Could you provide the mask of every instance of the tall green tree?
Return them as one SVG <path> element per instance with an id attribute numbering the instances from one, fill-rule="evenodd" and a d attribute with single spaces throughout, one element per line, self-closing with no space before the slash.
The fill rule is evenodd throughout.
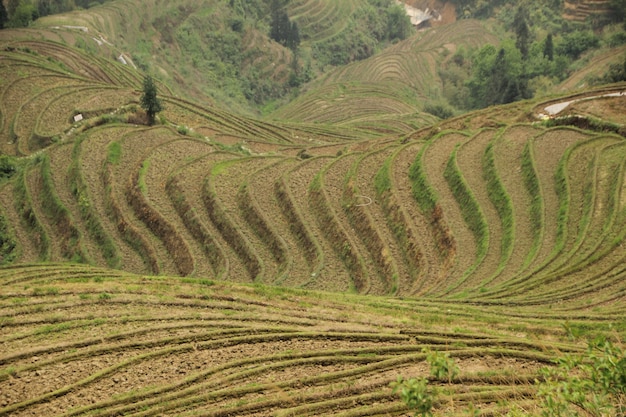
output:
<path id="1" fill-rule="evenodd" d="M 515 15 L 513 25 L 513 30 L 516 36 L 516 45 L 517 49 L 521 52 L 523 60 L 528 57 L 529 48 L 531 40 L 530 37 L 530 29 L 528 24 L 529 16 L 526 6 L 522 4 L 518 8 Z"/>
<path id="2" fill-rule="evenodd" d="M 487 89 L 487 93 L 485 97 L 485 101 L 487 105 L 494 105 L 503 103 L 504 97 L 509 87 L 510 79 L 506 58 L 506 52 L 504 48 L 501 48 L 498 53 L 491 69 L 491 75 Z"/>
<path id="3" fill-rule="evenodd" d="M 155 121 L 155 115 L 164 109 L 160 100 L 157 96 L 157 88 L 152 77 L 148 75 L 144 77 L 143 86 L 143 93 L 140 99 L 141 107 L 145 110 L 148 117 L 148 121 L 150 125 L 153 125 Z"/>
<path id="4" fill-rule="evenodd" d="M 554 47 L 552 34 L 548 34 L 544 44 L 543 53 L 544 57 L 548 58 L 548 60 L 553 61 L 554 57 Z"/>
<path id="5" fill-rule="evenodd" d="M 27 27 L 35 20 L 39 17 L 37 10 L 33 5 L 28 2 L 20 2 L 11 14 L 11 2 L 9 2 L 9 14 L 10 18 L 8 24 L 8 26 L 15 28 L 23 27 Z"/>
<path id="6" fill-rule="evenodd" d="M 0 29 L 3 29 L 8 21 L 8 14 L 7 10 L 4 5 L 4 3 L 0 0 Z"/>

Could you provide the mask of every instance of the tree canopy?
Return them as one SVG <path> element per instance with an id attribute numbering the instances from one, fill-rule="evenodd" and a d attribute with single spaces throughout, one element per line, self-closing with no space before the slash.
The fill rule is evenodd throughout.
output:
<path id="1" fill-rule="evenodd" d="M 149 124 L 153 126 L 155 119 L 155 114 L 163 110 L 163 107 L 161 102 L 157 96 L 157 88 L 152 77 L 148 75 L 144 77 L 143 86 L 143 93 L 140 99 L 141 107 L 145 110 L 148 117 Z"/>

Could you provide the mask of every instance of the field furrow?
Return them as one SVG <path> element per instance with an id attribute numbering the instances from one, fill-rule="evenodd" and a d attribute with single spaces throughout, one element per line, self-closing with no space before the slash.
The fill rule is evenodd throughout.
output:
<path id="1" fill-rule="evenodd" d="M 216 276 L 222 278 L 244 280 L 248 273 L 245 265 L 235 251 L 221 233 L 218 224 L 214 223 L 210 214 L 207 210 L 203 196 L 206 177 L 210 174 L 214 167 L 231 158 L 232 154 L 222 153 L 212 153 L 193 160 L 183 166 L 173 177 L 178 185 L 176 193 L 184 203 L 179 209 L 179 217 L 183 212 L 187 218 L 185 222 L 186 226 L 198 241 L 209 258 Z"/>
<path id="2" fill-rule="evenodd" d="M 292 169 L 286 172 L 276 185 L 277 198 L 283 208 L 283 213 L 290 224 L 291 230 L 300 245 L 305 251 L 310 270 L 310 276 L 298 285 L 308 289 L 317 289 L 335 291 L 347 291 L 351 288 L 352 280 L 347 273 L 343 264 L 324 237 L 324 233 L 321 229 L 312 210 L 312 203 L 309 188 L 315 177 L 333 159 L 325 157 L 316 157 L 302 162 Z"/>
<path id="3" fill-rule="evenodd" d="M 64 257 L 63 248 L 58 239 L 51 238 L 54 234 L 54 228 L 55 220 L 51 219 L 44 211 L 43 194 L 43 188 L 42 167 L 40 163 L 31 168 L 25 173 L 24 180 L 27 198 L 30 203 L 30 210 L 23 211 L 23 216 L 27 215 L 32 226 L 36 241 L 40 242 L 41 255 L 43 260 L 59 261 L 68 260 Z"/>
<path id="4" fill-rule="evenodd" d="M 624 147 L 622 142 L 602 148 L 599 158 L 595 181 L 596 195 L 590 217 L 588 230 L 575 259 L 566 266 L 565 271 L 572 271 L 591 266 L 594 262 L 602 257 L 615 246 L 615 242 L 620 240 L 621 229 L 619 221 L 624 217 L 619 215 L 617 208 L 619 197 L 619 188 L 623 180 L 625 166 L 624 161 Z"/>
<path id="5" fill-rule="evenodd" d="M 389 204 L 391 210 L 390 217 L 395 218 L 394 223 L 398 229 L 395 233 L 405 235 L 406 243 L 402 248 L 405 253 L 405 257 L 410 257 L 409 265 L 413 262 L 421 267 L 411 290 L 412 294 L 427 294 L 430 290 L 446 273 L 446 266 L 439 253 L 432 232 L 427 215 L 420 211 L 412 194 L 409 170 L 424 143 L 411 143 L 398 149 L 391 160 L 390 175 L 390 182 L 391 192 Z"/>
<path id="6" fill-rule="evenodd" d="M 141 130 L 132 130 L 124 135 L 121 140 L 109 144 L 107 148 L 108 158 L 103 169 L 104 188 L 107 193 L 106 202 L 107 212 L 122 236 L 140 255 L 152 273 L 158 273 L 163 271 L 178 272 L 171 257 L 159 239 L 154 239 L 151 231 L 135 213 L 129 202 L 129 189 L 135 181 L 142 163 L 148 156 L 151 148 L 172 140 L 172 137 L 146 134 L 146 138 L 138 139 L 139 132 L 150 132 L 142 128 Z"/>
<path id="7" fill-rule="evenodd" d="M 444 176 L 447 165 L 457 146 L 466 142 L 469 138 L 458 133 L 445 133 L 429 143 L 421 157 L 427 181 L 436 193 L 438 197 L 437 204 L 442 212 L 436 218 L 442 217 L 449 228 L 454 239 L 456 256 L 454 265 L 450 269 L 448 276 L 435 287 L 434 291 L 445 291 L 456 284 L 477 259 L 477 249 L 475 239 L 463 218 L 461 210 Z"/>
<path id="8" fill-rule="evenodd" d="M 211 267 L 201 248 L 192 244 L 194 240 L 188 229 L 177 219 L 176 210 L 166 192 L 166 186 L 169 178 L 175 169 L 186 161 L 190 155 L 203 155 L 214 151 L 207 143 L 188 139 L 181 139 L 172 141 L 153 149 L 152 153 L 143 163 L 146 168 L 141 183 L 145 188 L 141 192 L 151 210 L 161 218 L 159 236 L 164 240 L 171 240 L 167 246 L 169 251 L 180 252 L 178 256 L 181 260 L 179 269 L 184 267 L 186 274 L 192 274 L 196 276 L 205 276 L 210 275 Z M 173 133 L 163 132 L 163 134 L 173 135 Z M 190 265 L 184 266 L 183 263 L 190 263 Z"/>
<path id="9" fill-rule="evenodd" d="M 597 181 L 599 156 L 604 148 L 616 143 L 612 138 L 596 138 L 580 143 L 573 147 L 568 159 L 566 168 L 569 196 L 565 236 L 563 240 L 562 254 L 541 272 L 547 275 L 558 273 L 563 268 L 567 268 L 577 260 L 580 246 L 586 237 L 589 231 L 591 216 L 596 199 L 600 198 L 596 185 Z"/>
<path id="10" fill-rule="evenodd" d="M 280 265 L 264 242 L 250 226 L 246 219 L 245 213 L 241 211 L 239 194 L 240 188 L 246 184 L 246 180 L 261 168 L 277 161 L 272 157 L 260 157 L 258 158 L 244 158 L 227 162 L 216 166 L 208 177 L 209 192 L 215 209 L 213 213 L 214 223 L 219 217 L 219 223 L 223 225 L 221 231 L 226 239 L 239 253 L 247 267 L 251 279 L 271 282 L 279 276 Z"/>
<path id="11" fill-rule="evenodd" d="M 115 250 L 111 249 L 102 249 L 109 262 L 117 263 L 127 271 L 139 273 L 149 271 L 137 251 L 132 248 L 119 232 L 117 222 L 110 219 L 111 208 L 107 200 L 111 190 L 107 188 L 104 179 L 107 175 L 108 162 L 112 162 L 121 155 L 116 152 L 111 153 L 109 147 L 111 143 L 121 140 L 125 135 L 134 129 L 129 126 L 108 126 L 90 131 L 88 139 L 79 139 L 80 150 L 77 151 L 77 182 L 84 181 L 84 189 L 77 183 L 77 189 L 79 206 L 85 202 L 89 201 L 89 207 L 83 208 L 81 205 L 81 211 L 85 211 L 84 216 L 96 218 L 101 225 L 103 231 L 99 231 L 97 225 L 90 233 L 97 235 L 91 238 L 104 242 L 110 239 Z M 117 149 L 121 152 L 121 147 Z"/>
<path id="12" fill-rule="evenodd" d="M 522 169 L 522 159 L 525 146 L 540 130 L 525 126 L 512 126 L 504 131 L 502 135 L 493 142 L 493 151 L 494 167 L 503 187 L 511 202 L 512 214 L 513 237 L 511 252 L 516 255 L 508 258 L 504 267 L 492 281 L 492 286 L 511 278 L 520 273 L 532 260 L 535 254 L 534 246 L 535 236 L 539 235 L 540 231 L 531 219 L 531 213 L 532 201 L 535 196 L 531 196 L 526 190 Z"/>
<path id="13" fill-rule="evenodd" d="M 552 349 L 575 354 L 582 349 L 567 340 L 558 323 L 535 322 L 560 339 L 537 340 L 484 331 L 482 319 L 492 319 L 500 313 L 470 306 L 448 307 L 447 318 L 469 330 L 450 331 L 441 321 L 424 321 L 446 305 L 412 299 L 377 299 L 370 307 L 355 295 L 338 299 L 334 294 L 319 293 L 315 303 L 301 304 L 304 292 L 255 285 L 246 287 L 185 278 L 143 277 L 123 273 L 112 278 L 107 270 L 83 266 L 59 265 L 58 274 L 43 277 L 38 266 L 26 266 L 19 271 L 25 280 L 2 286 L 20 302 L 0 298 L 0 312 L 11 306 L 10 332 L 0 332 L 0 364 L 10 371 L 0 374 L 0 413 L 21 416 L 41 414 L 71 416 L 136 414 L 273 415 L 352 415 L 357 403 L 366 416 L 407 411 L 388 385 L 402 375 L 429 377 L 430 384 L 444 390 L 435 404 L 435 413 L 445 413 L 451 404 L 462 409 L 470 402 L 482 409 L 490 409 L 499 398 L 514 401 L 535 395 L 534 379 L 539 377 L 539 368 L 550 363 Z M 429 376 L 428 351 L 446 352 L 461 370 L 448 382 Z M 520 326 L 532 310 L 509 315 L 506 326 Z M 8 271 L 0 267 L 0 281 L 5 284 Z M 398 307 L 414 314 L 407 316 L 399 313 Z M 374 413 L 365 412 L 368 405 Z"/>
<path id="14" fill-rule="evenodd" d="M 15 192 L 13 184 L 6 184 L 0 188 L 1 213 L 10 230 L 10 232 L 16 241 L 16 252 L 17 256 L 14 262 L 25 263 L 35 262 L 40 259 L 40 253 L 39 249 L 33 242 L 33 234 L 24 224 L 19 213 L 16 208 L 14 201 Z"/>
<path id="15" fill-rule="evenodd" d="M 127 202 L 132 209 L 135 215 L 160 242 L 164 247 L 168 257 L 175 269 L 175 273 L 185 276 L 190 275 L 194 269 L 194 261 L 187 245 L 173 225 L 156 209 L 147 196 L 146 176 L 151 162 L 151 154 L 146 154 L 146 158 L 139 161 L 127 180 L 125 193 Z M 162 143 L 151 149 L 157 150 L 176 141 L 177 137 L 170 129 L 151 129 L 145 132 L 146 137 Z M 164 190 L 165 179 L 163 179 L 162 186 Z M 154 186 L 159 189 L 160 184 Z"/>
<path id="16" fill-rule="evenodd" d="M 285 158 L 263 167 L 247 177 L 245 187 L 240 188 L 240 195 L 243 199 L 239 203 L 245 213 L 246 220 L 269 249 L 278 264 L 277 277 L 265 277 L 279 286 L 288 278 L 298 282 L 304 282 L 310 275 L 310 270 L 307 266 L 306 256 L 290 232 L 290 226 L 281 214 L 281 208 L 274 192 L 275 185 L 282 175 L 297 164 L 297 160 L 290 158 Z"/>
<path id="17" fill-rule="evenodd" d="M 504 259 L 503 248 L 502 244 L 504 236 L 502 221 L 489 196 L 489 191 L 483 168 L 483 163 L 488 146 L 494 139 L 497 132 L 490 130 L 485 130 L 475 135 L 472 139 L 460 146 L 457 153 L 457 164 L 460 172 L 468 187 L 473 195 L 483 217 L 486 228 L 484 232 L 486 242 L 482 244 L 486 247 L 483 259 L 461 287 L 471 292 L 475 291 L 488 284 L 495 271 L 496 274 Z"/>
<path id="18" fill-rule="evenodd" d="M 365 247 L 355 237 L 348 218 L 345 213 L 342 201 L 345 195 L 345 185 L 347 174 L 354 163 L 360 155 L 352 153 L 346 156 L 342 156 L 322 169 L 314 179 L 309 188 L 311 200 L 311 209 L 316 215 L 319 226 L 328 242 L 333 248 L 336 254 L 343 262 L 352 280 L 352 286 L 357 293 L 369 293 L 371 286 L 371 275 L 375 269 Z"/>
<path id="19" fill-rule="evenodd" d="M 56 210 L 57 214 L 57 228 L 67 228 L 61 232 L 68 236 L 68 244 L 74 247 L 71 251 L 77 256 L 76 260 L 101 265 L 106 264 L 101 250 L 95 242 L 88 238 L 89 234 L 80 214 L 79 202 L 72 190 L 69 168 L 73 161 L 74 156 L 71 150 L 72 144 L 64 144 L 51 148 L 48 153 L 49 161 L 50 191 L 54 193 L 58 202 Z"/>
<path id="20" fill-rule="evenodd" d="M 357 160 L 348 178 L 346 200 L 348 214 L 360 238 L 368 249 L 375 265 L 377 266 L 378 280 L 371 279 L 371 294 L 404 294 L 412 286 L 411 279 L 410 266 L 405 263 L 399 244 L 387 224 L 385 208 L 380 202 L 377 194 L 376 177 L 381 166 L 394 150 L 388 146 L 379 150 L 374 150 Z"/>
<path id="21" fill-rule="evenodd" d="M 560 164 L 564 164 L 567 151 L 573 145 L 588 138 L 585 134 L 565 129 L 555 129 L 538 135 L 530 142 L 532 149 L 537 178 L 539 182 L 541 197 L 543 204 L 543 222 L 540 246 L 533 262 L 530 266 L 530 270 L 534 274 L 550 263 L 562 248 L 557 247 L 558 240 L 565 238 L 559 231 L 565 226 L 563 222 L 567 220 L 564 214 L 559 215 L 561 201 L 566 202 L 568 197 L 566 194 L 558 195 L 556 179 Z M 563 188 L 563 193 L 567 193 L 567 189 Z"/>

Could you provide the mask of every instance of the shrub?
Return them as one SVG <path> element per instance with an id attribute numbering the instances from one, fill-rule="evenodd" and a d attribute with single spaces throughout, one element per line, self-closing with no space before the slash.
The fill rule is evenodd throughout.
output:
<path id="1" fill-rule="evenodd" d="M 557 360 L 557 366 L 552 368 L 543 368 L 541 372 L 545 380 L 539 384 L 538 393 L 543 403 L 543 409 L 542 416 L 549 417 L 574 416 L 611 416 L 625 415 L 626 411 L 626 353 L 623 348 L 604 338 L 599 338 L 589 343 L 586 352 L 580 355 L 566 355 Z"/>
<path id="2" fill-rule="evenodd" d="M 454 110 L 449 106 L 445 104 L 439 103 L 432 104 L 425 104 L 424 111 L 437 117 L 441 119 L 446 119 L 450 118 L 454 116 Z"/>
<path id="3" fill-rule="evenodd" d="M 16 168 L 15 159 L 7 155 L 0 155 L 0 179 L 12 177 L 16 172 Z"/>
<path id="4" fill-rule="evenodd" d="M 426 359 L 430 366 L 431 375 L 438 380 L 450 382 L 453 378 L 457 376 L 459 372 L 459 368 L 449 354 L 444 352 L 432 351 L 428 349 L 423 350 L 427 355 Z"/>
<path id="5" fill-rule="evenodd" d="M 428 386 L 428 381 L 424 378 L 413 378 L 406 380 L 401 376 L 399 376 L 396 381 L 391 384 L 394 394 L 398 393 L 400 397 L 409 409 L 417 411 L 415 415 L 428 416 L 432 416 L 432 410 L 435 397 L 435 393 Z"/>
<path id="6" fill-rule="evenodd" d="M 599 46 L 599 38 L 590 31 L 575 31 L 564 36 L 559 44 L 557 45 L 556 50 L 558 54 L 565 55 L 573 59 L 577 59 L 582 53 L 592 48 Z"/>

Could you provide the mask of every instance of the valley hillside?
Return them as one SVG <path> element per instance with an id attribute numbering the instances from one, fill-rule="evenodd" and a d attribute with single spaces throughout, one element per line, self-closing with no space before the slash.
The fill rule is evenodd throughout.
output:
<path id="1" fill-rule="evenodd" d="M 98 0 L 0 0 L 0 416 L 590 416 L 624 416 L 626 411 L 626 11 L 623 0 L 529 1 L 514 4 L 500 1 L 274 0 Z"/>

